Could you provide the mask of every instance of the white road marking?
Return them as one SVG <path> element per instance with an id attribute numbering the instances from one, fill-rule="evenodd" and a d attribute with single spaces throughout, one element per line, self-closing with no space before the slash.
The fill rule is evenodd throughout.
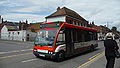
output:
<path id="1" fill-rule="evenodd" d="M 39 59 L 28 59 L 30 60 L 25 60 L 21 62 L 24 63 L 34 61 Z"/>
<path id="2" fill-rule="evenodd" d="M 4 59 L 9 58 L 20 56 L 33 54 L 33 53 L 30 52 L 30 53 L 19 54 L 15 55 L 6 56 L 0 57 L 0 59 Z"/>
<path id="3" fill-rule="evenodd" d="M 4 52 L 0 52 L 0 54 L 5 54 L 10 53 L 21 52 L 33 50 L 34 49 L 26 49 L 24 50 L 20 50 L 12 51 Z"/>

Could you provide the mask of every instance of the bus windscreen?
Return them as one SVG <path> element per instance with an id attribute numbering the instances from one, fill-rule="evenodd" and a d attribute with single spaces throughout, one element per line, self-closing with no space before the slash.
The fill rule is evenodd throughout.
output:
<path id="1" fill-rule="evenodd" d="M 52 46 L 54 42 L 54 40 L 56 36 L 57 30 L 59 29 L 55 28 L 57 29 L 50 29 L 40 30 L 40 32 L 37 36 L 35 40 L 35 44 L 42 45 L 51 45 Z"/>

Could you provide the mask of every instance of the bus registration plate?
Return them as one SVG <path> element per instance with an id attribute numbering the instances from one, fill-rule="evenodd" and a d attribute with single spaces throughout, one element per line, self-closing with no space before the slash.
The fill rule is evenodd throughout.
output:
<path id="1" fill-rule="evenodd" d="M 48 53 L 48 50 L 45 50 L 37 49 L 38 52 L 44 53 Z"/>
<path id="2" fill-rule="evenodd" d="M 44 57 L 46 56 L 42 54 L 41 54 L 38 55 Z"/>

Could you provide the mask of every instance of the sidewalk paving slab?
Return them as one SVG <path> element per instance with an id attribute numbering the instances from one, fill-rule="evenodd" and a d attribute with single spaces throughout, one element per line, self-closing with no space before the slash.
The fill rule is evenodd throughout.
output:
<path id="1" fill-rule="evenodd" d="M 107 62 L 105 56 L 106 55 L 102 55 L 104 56 L 96 60 L 87 66 L 83 68 L 106 68 L 106 64 Z M 115 62 L 114 68 L 120 68 L 120 58 L 117 59 L 116 57 Z M 119 50 L 120 53 L 120 44 L 119 46 L 120 42 L 118 42 Z"/>
<path id="2" fill-rule="evenodd" d="M 105 56 L 104 56 L 100 58 L 86 67 L 84 68 L 106 68 L 106 64 L 107 62 Z M 115 64 L 114 68 L 120 68 L 120 57 L 118 60 L 116 57 Z"/>

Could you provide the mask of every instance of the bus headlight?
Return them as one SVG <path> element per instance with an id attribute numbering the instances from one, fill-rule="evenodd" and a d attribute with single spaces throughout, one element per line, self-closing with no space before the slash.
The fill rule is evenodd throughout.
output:
<path id="1" fill-rule="evenodd" d="M 33 51 L 37 51 L 37 49 L 33 49 Z"/>
<path id="2" fill-rule="evenodd" d="M 47 53 L 52 54 L 54 53 L 49 51 L 49 52 Z"/>
<path id="3" fill-rule="evenodd" d="M 53 54 L 53 52 L 50 53 Z"/>

